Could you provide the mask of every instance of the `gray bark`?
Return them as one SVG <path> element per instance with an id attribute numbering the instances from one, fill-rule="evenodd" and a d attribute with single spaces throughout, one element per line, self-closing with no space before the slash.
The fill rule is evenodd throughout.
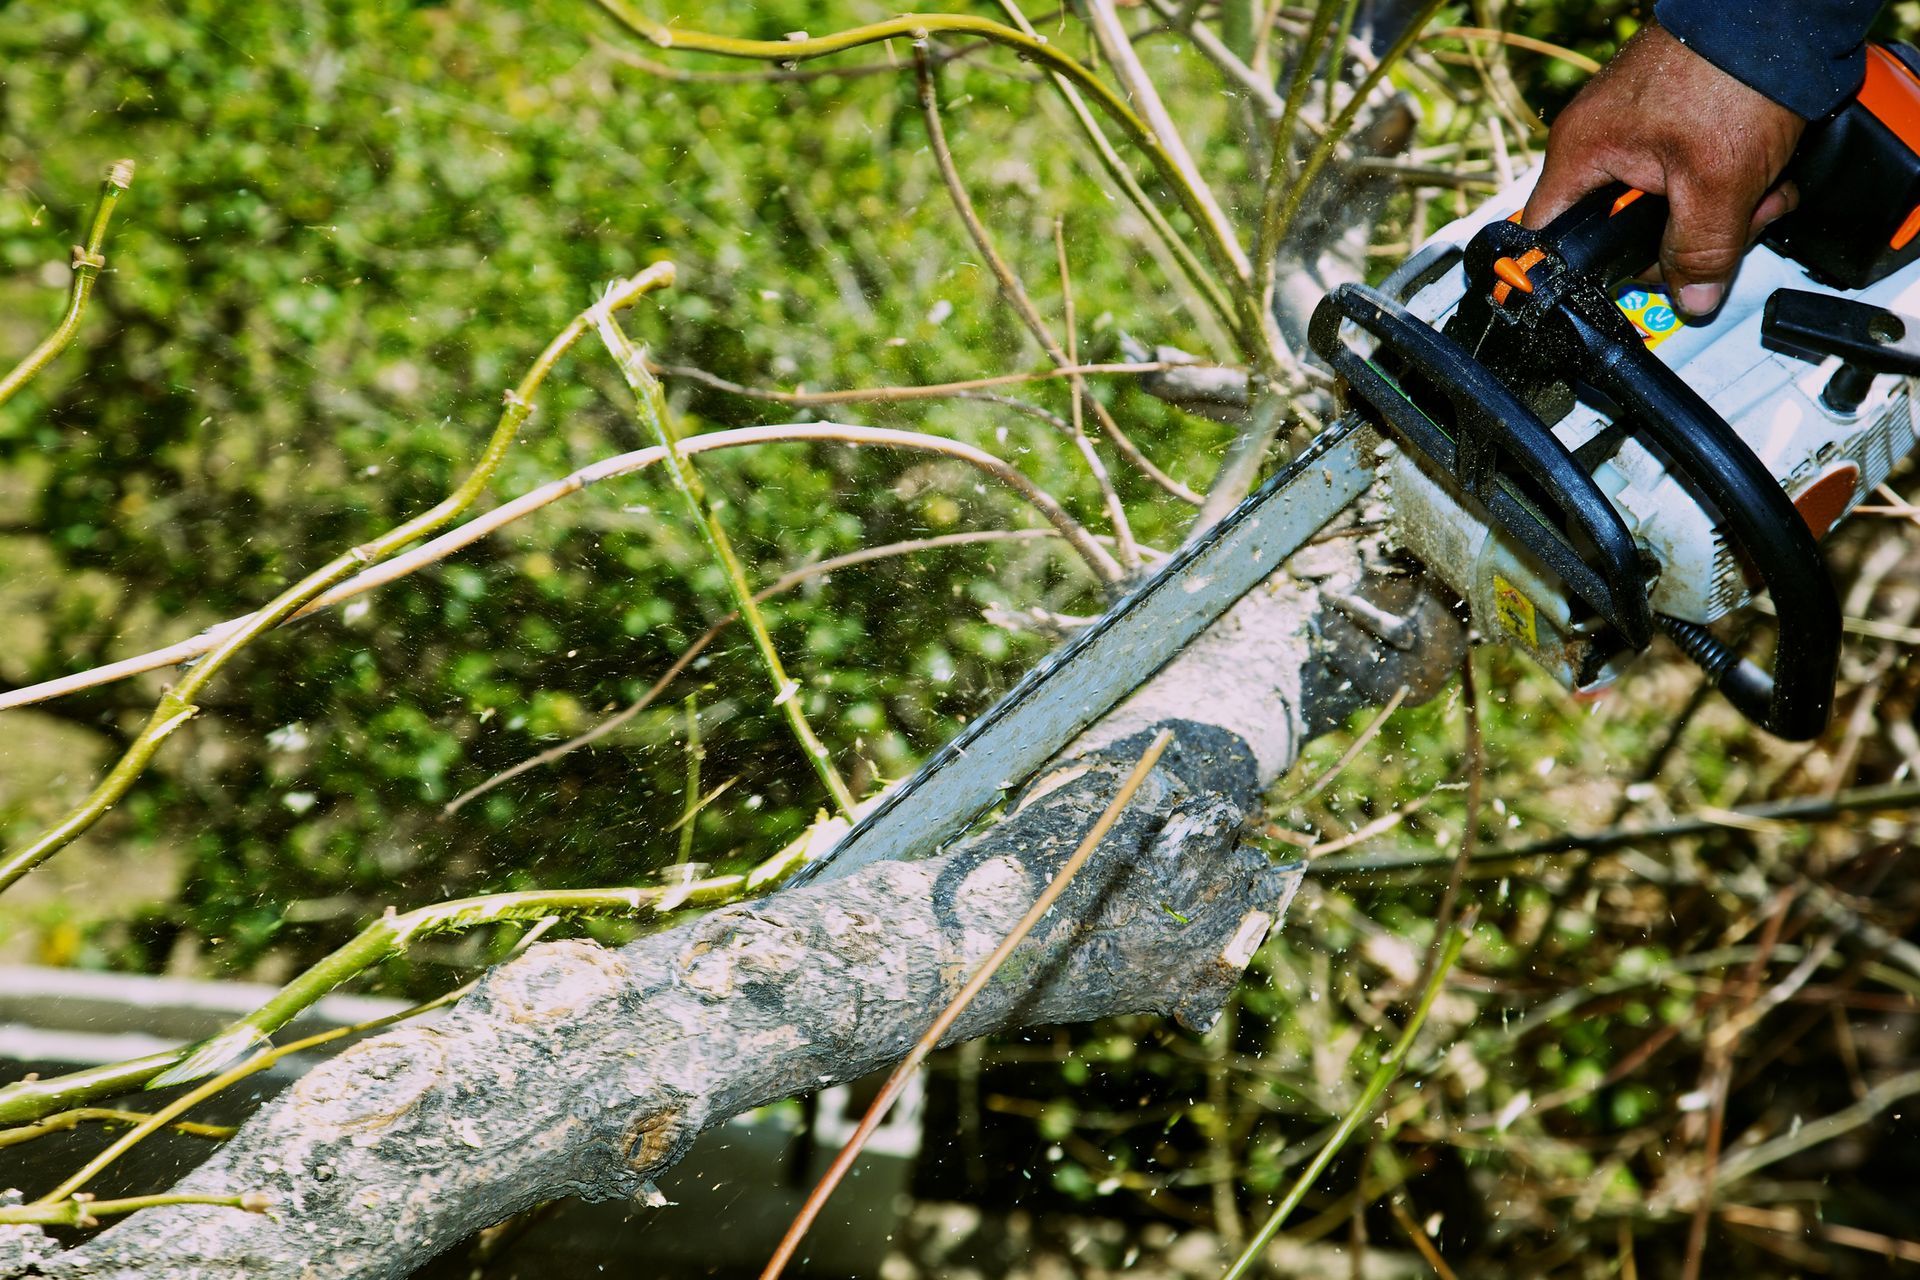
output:
<path id="1" fill-rule="evenodd" d="M 1370 572 L 1371 546 L 1344 538 L 1299 559 L 1314 586 L 1285 576 L 1252 593 L 1155 680 L 1033 782 L 1009 814 L 941 858 L 873 866 L 862 873 L 723 909 L 615 950 L 580 941 L 544 944 L 494 971 L 441 1022 L 382 1034 L 323 1065 L 265 1108 L 178 1190 L 267 1193 L 277 1208 L 264 1216 L 205 1206 L 149 1210 L 19 1274 L 66 1277 L 279 1278 L 400 1277 L 475 1230 L 554 1197 L 641 1197 L 702 1130 L 755 1107 L 893 1064 L 1023 912 L 1107 803 L 1158 723 L 1175 727 L 1176 741 L 1062 901 L 962 1017 L 948 1040 L 1134 1012 L 1168 1013 L 1192 1029 L 1210 1026 L 1254 951 L 1283 913 L 1299 876 L 1239 843 L 1267 785 L 1291 766 L 1309 732 L 1407 682 L 1423 697 L 1450 673 L 1464 637 L 1448 611 L 1406 580 Z M 1408 619 L 1421 636 L 1414 648 L 1388 646 L 1354 624 L 1384 611 Z M 1374 601 L 1373 609 L 1340 608 L 1356 594 Z"/>

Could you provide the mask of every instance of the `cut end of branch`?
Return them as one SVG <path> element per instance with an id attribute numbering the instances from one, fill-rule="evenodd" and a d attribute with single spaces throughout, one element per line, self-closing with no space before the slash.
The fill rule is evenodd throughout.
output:
<path id="1" fill-rule="evenodd" d="M 642 297 L 655 289 L 670 287 L 675 283 L 677 273 L 673 262 L 664 261 L 653 264 L 637 274 L 622 281 L 615 282 L 597 305 L 599 309 L 609 313 L 631 307 Z"/>
<path id="2" fill-rule="evenodd" d="M 1248 913 L 1221 953 L 1221 962 L 1232 970 L 1240 971 L 1246 968 L 1276 922 L 1273 914 L 1257 909 Z"/>
<path id="3" fill-rule="evenodd" d="M 225 1070 L 253 1052 L 269 1046 L 271 1040 L 252 1025 L 242 1024 L 228 1029 L 191 1047 L 179 1062 L 157 1075 L 145 1086 L 149 1089 L 161 1089 L 198 1080 Z"/>

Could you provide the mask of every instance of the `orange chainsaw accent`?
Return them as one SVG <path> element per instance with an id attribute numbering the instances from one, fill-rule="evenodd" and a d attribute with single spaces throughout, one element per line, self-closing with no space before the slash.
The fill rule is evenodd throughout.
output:
<path id="1" fill-rule="evenodd" d="M 1506 221 L 1514 223 L 1518 223 L 1521 221 L 1524 209 L 1517 209 L 1507 217 Z"/>
<path id="2" fill-rule="evenodd" d="M 1897 59 L 1880 46 L 1870 44 L 1867 49 L 1867 70 L 1858 100 L 1875 117 L 1888 127 L 1911 150 L 1920 155 L 1920 80 Z"/>
<path id="3" fill-rule="evenodd" d="M 1526 251 L 1517 260 L 1504 256 L 1497 259 L 1493 265 L 1493 272 L 1500 278 L 1491 295 L 1496 305 L 1505 305 L 1514 288 L 1526 293 L 1532 293 L 1534 287 L 1527 273 L 1534 266 L 1545 259 L 1545 252 L 1537 246 Z"/>
<path id="4" fill-rule="evenodd" d="M 1631 188 L 1615 200 L 1609 210 L 1609 216 L 1616 215 L 1646 194 L 1643 190 Z"/>
<path id="5" fill-rule="evenodd" d="M 1920 231 L 1920 205 L 1916 205 L 1896 230 L 1890 241 L 1890 248 L 1896 251 L 1903 249 Z"/>
<path id="6" fill-rule="evenodd" d="M 1830 469 L 1794 498 L 1794 505 L 1816 539 L 1823 537 L 1843 515 L 1856 490 L 1860 474 L 1858 466 L 1851 462 L 1843 462 Z"/>

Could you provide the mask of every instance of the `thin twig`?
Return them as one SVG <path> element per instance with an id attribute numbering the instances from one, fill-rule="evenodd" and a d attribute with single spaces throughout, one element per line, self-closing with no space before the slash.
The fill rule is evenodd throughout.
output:
<path id="1" fill-rule="evenodd" d="M 1699 1280 L 1715 1198 L 1715 1174 L 1722 1156 L 1727 1104 L 1740 1025 L 1739 1020 L 1757 994 L 1760 976 L 1771 960 L 1795 896 L 1794 890 L 1786 887 L 1775 895 L 1774 909 L 1768 916 L 1754 956 L 1748 961 L 1730 1009 L 1720 1009 L 1721 1027 L 1734 1027 L 1733 1035 L 1710 1034 L 1707 1039 L 1704 1071 L 1709 1102 L 1699 1197 L 1691 1219 L 1681 1280 Z"/>
<path id="2" fill-rule="evenodd" d="M 8 402 L 22 386 L 33 379 L 64 351 L 76 335 L 94 284 L 107 263 L 103 250 L 108 228 L 120 196 L 129 188 L 135 166 L 131 159 L 116 160 L 103 182 L 85 244 L 73 246 L 71 266 L 72 274 L 67 307 L 53 330 L 0 381 L 0 406 Z"/>
<path id="3" fill-rule="evenodd" d="M 194 1106 L 240 1080 L 266 1069 L 288 1056 L 348 1036 L 386 1027 L 431 1011 L 455 1001 L 473 985 L 468 984 L 431 1000 L 375 1019 L 323 1031 L 282 1046 L 267 1049 L 199 1085 L 147 1117 L 46 1194 L 35 1200 L 34 1205 L 51 1206 L 74 1197 L 80 1188 L 150 1134 L 171 1123 Z"/>
<path id="4" fill-rule="evenodd" d="M 1156 200 L 1143 187 L 1111 143 L 1073 80 L 1055 70 L 1047 74 L 1095 153 L 1102 169 L 1123 192 L 1154 233 L 1155 239 L 1179 267 L 1176 284 L 1181 277 L 1195 290 L 1206 312 L 1195 309 L 1197 318 L 1209 313 L 1239 341 L 1238 319 L 1232 302 L 1220 278 L 1175 229 Z M 1038 34 L 1016 0 L 997 0 L 1002 11 L 1028 38 L 1038 38 Z"/>
<path id="5" fill-rule="evenodd" d="M 1237 280 L 1246 280 L 1245 256 L 1212 196 L 1189 177 L 1190 162 L 1184 168 L 1153 128 L 1089 68 L 1045 40 L 985 18 L 963 14 L 909 14 L 859 26 L 824 37 L 778 40 L 739 39 L 675 27 L 646 16 L 632 0 L 597 0 L 604 10 L 630 30 L 660 47 L 786 64 L 900 38 L 916 40 L 943 33 L 975 36 L 1009 48 L 1067 81 L 1100 108 L 1150 160 L 1198 229 L 1208 257 L 1221 275 Z"/>
<path id="6" fill-rule="evenodd" d="M 262 1192 L 249 1192 L 236 1195 L 189 1193 L 164 1193 L 104 1200 L 78 1195 L 57 1203 L 0 1207 L 0 1225 L 43 1225 L 88 1228 L 98 1225 L 101 1218 L 128 1214 L 151 1208 L 184 1205 L 198 1205 L 234 1208 L 247 1212 L 266 1213 L 274 1207 L 271 1199 Z"/>
<path id="7" fill-rule="evenodd" d="M 912 1076 L 940 1042 L 948 1030 L 1063 893 L 1123 813 L 1172 740 L 1173 730 L 1163 728 L 1153 739 L 1103 812 L 1023 917 L 1017 922 L 892 1072 L 849 1139 L 806 1200 L 762 1272 L 760 1280 L 777 1280 L 826 1202 Z"/>
<path id="8" fill-rule="evenodd" d="M 1403 1232 L 1440 1280 L 1457 1280 L 1456 1274 L 1446 1262 L 1426 1230 L 1412 1215 L 1398 1194 L 1388 1198 L 1389 1208 Z"/>
<path id="9" fill-rule="evenodd" d="M 1724 1205 L 1718 1215 L 1726 1222 L 1797 1237 L 1812 1232 L 1837 1245 L 1880 1255 L 1886 1259 L 1920 1264 L 1920 1242 L 1905 1240 L 1857 1228 L 1806 1217 L 1798 1211 L 1787 1209 L 1765 1209 L 1744 1205 Z"/>
<path id="10" fill-rule="evenodd" d="M 684 438 L 680 448 L 688 455 L 717 450 L 802 441 L 874 446 L 932 453 L 965 462 L 1011 488 L 1034 507 L 1103 582 L 1119 581 L 1122 571 L 1094 536 L 1073 520 L 1057 500 L 1007 461 L 966 443 L 919 432 L 827 422 L 813 422 L 730 429 Z M 664 448 L 654 446 L 604 459 L 522 495 L 402 555 L 395 556 L 316 597 L 290 616 L 300 619 L 404 577 L 442 559 L 533 512 L 602 481 L 641 471 L 665 459 Z M 218 624 L 185 641 L 89 670 L 0 693 L 0 711 L 32 704 L 191 660 L 210 651 L 238 629 L 253 625 L 258 615 L 247 615 Z"/>
<path id="11" fill-rule="evenodd" d="M 662 377 L 687 379 L 733 395 L 801 407 L 810 407 L 854 403 L 884 403 L 953 397 L 968 392 L 1056 379 L 1101 376 L 1136 376 L 1192 366 L 1170 362 L 1112 362 L 981 377 L 934 384 L 845 389 L 819 392 L 785 391 L 755 387 L 734 382 L 693 366 L 648 361 L 650 370 Z"/>
<path id="12" fill-rule="evenodd" d="M 1221 265 L 1243 284 L 1251 279 L 1251 264 L 1239 243 L 1234 225 L 1220 206 L 1180 136 L 1174 120 L 1137 55 L 1113 5 L 1113 0 L 1084 0 L 1083 17 L 1115 75 L 1143 117 L 1178 180 L 1175 185 L 1194 218 L 1224 258 Z"/>
<path id="13" fill-rule="evenodd" d="M 683 866 L 690 861 L 696 827 L 695 820 L 706 803 L 701 794 L 701 766 L 704 756 L 700 733 L 697 694 L 690 693 L 685 701 L 687 774 L 682 815 L 678 822 L 679 842 L 676 865 Z"/>
<path id="14" fill-rule="evenodd" d="M 88 1122 L 137 1124 L 150 1119 L 149 1113 L 116 1108 L 82 1107 L 54 1114 L 34 1123 L 0 1130 L 0 1147 L 16 1145 L 55 1133 L 70 1131 Z M 177 1122 L 168 1127 L 173 1131 L 185 1135 L 217 1140 L 231 1137 L 236 1130 L 231 1126 L 185 1122 Z"/>
<path id="15" fill-rule="evenodd" d="M 1263 76 L 1239 56 L 1230 45 L 1203 23 L 1196 20 L 1175 27 L 1193 41 L 1194 47 L 1210 60 L 1238 89 L 1247 94 L 1267 119 L 1276 119 L 1284 108 L 1282 101 L 1267 77 Z M 1148 0 L 1150 7 L 1164 19 L 1177 24 L 1182 12 L 1181 7 L 1170 0 Z"/>
<path id="16" fill-rule="evenodd" d="M 655 682 L 629 705 L 584 732 L 514 764 L 448 801 L 442 813 L 449 816 L 480 796 L 514 778 L 555 761 L 614 732 L 647 709 L 739 615 L 731 611 L 711 625 L 684 650 Z M 1060 536 L 1053 530 L 987 530 L 942 535 L 870 547 L 794 569 L 754 594 L 756 601 L 763 601 L 815 578 L 846 568 L 885 558 L 949 547 L 994 542 L 1054 538 Z"/>
<path id="17" fill-rule="evenodd" d="M 667 471 L 690 516 L 699 527 L 723 574 L 736 608 L 747 626 L 770 682 L 774 705 L 786 720 L 803 754 L 843 817 L 853 814 L 855 799 L 807 717 L 799 682 L 790 678 L 746 579 L 745 570 L 684 449 L 659 382 L 648 370 L 640 351 L 627 337 L 610 312 L 595 311 L 590 322 L 632 390 L 638 415 L 664 451 Z"/>
<path id="18" fill-rule="evenodd" d="M 1276 808 L 1286 809 L 1303 803 L 1322 792 L 1346 770 L 1380 731 L 1409 695 L 1411 691 L 1409 686 L 1401 685 L 1335 763 L 1305 788 L 1282 801 Z"/>
<path id="19" fill-rule="evenodd" d="M 1053 225 L 1057 264 L 1063 300 L 1065 340 L 1064 364 L 1069 367 L 1079 363 L 1076 307 L 1064 233 L 1064 218 L 1056 217 Z M 1084 410 L 1089 404 L 1110 438 L 1125 438 L 1105 405 L 1090 396 L 1084 378 L 1071 379 L 1071 427 L 1076 444 L 1097 462 L 1098 455 L 1087 441 L 1084 429 Z M 1098 472 L 1110 505 L 1119 514 L 1110 518 L 1120 550 L 1122 563 L 1132 572 L 1137 572 L 1140 565 L 1139 551 L 1118 496 L 1113 490 L 1102 464 Z"/>
<path id="20" fill-rule="evenodd" d="M 1565 62 L 1589 74 L 1597 73 L 1602 65 L 1593 58 L 1561 45 L 1522 34 L 1484 27 L 1471 27 L 1451 26 L 1437 29 L 1427 36 L 1426 40 L 1455 39 L 1466 41 L 1493 42 L 1545 55 Z"/>
<path id="21" fill-rule="evenodd" d="M 1313 842 L 1306 847 L 1305 857 L 1310 860 L 1329 855 L 1361 843 L 1397 826 L 1426 807 L 1440 792 L 1436 789 L 1344 835 L 1330 840 Z"/>
<path id="22" fill-rule="evenodd" d="M 1289 188 L 1288 176 L 1293 172 L 1294 136 L 1301 107 L 1305 101 L 1313 70 L 1322 56 L 1322 44 L 1335 18 L 1338 0 L 1316 0 L 1310 27 L 1295 54 L 1295 62 L 1280 116 L 1275 120 L 1268 147 L 1269 165 L 1263 188 L 1261 214 L 1254 241 L 1254 276 L 1262 307 L 1271 307 L 1276 282 L 1278 249 L 1285 230 L 1280 218 Z"/>
<path id="23" fill-rule="evenodd" d="M 1358 6 L 1358 0 L 1345 0 L 1338 25 L 1328 47 L 1327 59 L 1328 65 L 1324 80 L 1323 117 L 1332 118 L 1337 105 L 1337 91 L 1345 72 L 1345 56 Z"/>
<path id="24" fill-rule="evenodd" d="M 914 43 L 919 99 L 933 157 L 948 194 L 970 239 L 986 261 L 1006 302 L 1057 367 L 1065 369 L 1078 364 L 1071 349 L 1076 341 L 1072 331 L 1072 302 L 1068 292 L 1068 348 L 1063 348 L 1049 330 L 1019 278 L 997 250 L 966 189 L 950 149 L 941 116 L 934 69 L 923 41 Z M 1118 543 L 1120 563 L 1130 571 L 1138 568 L 1139 558 L 1126 512 L 1105 466 L 1081 426 L 1081 408 L 1086 399 L 1084 381 L 1076 375 L 1070 379 L 1074 414 L 1071 440 L 1102 495 L 1108 518 Z"/>
<path id="25" fill-rule="evenodd" d="M 1344 1116 L 1225 1274 L 1221 1280 L 1243 1280 L 1259 1262 L 1263 1252 L 1336 1154 L 1371 1113 L 1382 1094 L 1399 1073 L 1448 974 L 1467 940 L 1472 920 L 1466 920 L 1460 928 L 1447 933 L 1421 997 L 1389 1054 L 1375 1069 L 1355 1104 Z"/>
<path id="26" fill-rule="evenodd" d="M 1445 0 L 1423 0 L 1419 8 L 1409 16 L 1400 35 L 1354 91 L 1341 111 L 1329 124 L 1286 191 L 1284 198 L 1275 202 L 1272 182 L 1263 201 L 1261 233 L 1257 243 L 1264 245 L 1271 254 L 1282 245 L 1315 180 L 1345 138 L 1363 106 L 1398 61 L 1417 43 L 1425 26 L 1443 5 Z M 1260 291 L 1262 298 L 1272 297 L 1274 263 L 1270 261 L 1262 266 L 1264 274 Z"/>
<path id="27" fill-rule="evenodd" d="M 1466 787 L 1466 801 L 1461 838 L 1439 906 L 1434 940 L 1429 949 L 1427 963 L 1432 965 L 1442 938 L 1452 923 L 1468 867 L 1478 846 L 1485 764 L 1483 737 L 1472 647 L 1461 658 L 1462 697 L 1465 726 L 1464 732 Z"/>
<path id="28" fill-rule="evenodd" d="M 1102 416 L 1103 431 L 1128 462 L 1150 481 L 1176 499 L 1198 507 L 1203 501 L 1201 495 L 1160 469 L 1118 425 L 1109 413 Z M 1042 407 L 1017 398 L 986 391 L 958 391 L 951 394 L 953 398 L 1000 405 L 1043 422 L 1066 436 L 1073 431 L 1072 423 Z M 1135 547 L 1147 554 L 1147 548 Z"/>
<path id="29" fill-rule="evenodd" d="M 1869 1089 L 1865 1098 L 1840 1111 L 1796 1126 L 1779 1137 L 1739 1149 L 1722 1160 L 1714 1176 L 1714 1184 L 1719 1187 L 1731 1186 L 1771 1164 L 1841 1136 L 1869 1122 L 1887 1108 L 1920 1093 L 1920 1071 L 1910 1071 L 1893 1077 Z"/>
<path id="30" fill-rule="evenodd" d="M 551 341 L 516 388 L 507 392 L 504 409 L 482 453 L 461 484 L 431 509 L 342 554 L 306 576 L 218 638 L 200 662 L 162 695 L 144 727 L 101 781 L 51 827 L 0 863 L 0 893 L 89 829 L 126 795 L 168 738 L 199 714 L 195 699 L 236 654 L 261 635 L 279 626 L 312 600 L 365 567 L 379 563 L 407 545 L 456 520 L 482 495 L 533 410 L 533 401 L 551 369 L 586 331 L 586 313 L 580 314 Z M 674 266 L 663 261 L 614 286 L 591 310 L 606 315 L 633 305 L 652 291 L 673 283 Z"/>
<path id="31" fill-rule="evenodd" d="M 882 75 L 899 75 L 899 65 L 888 61 L 852 65 L 799 68 L 772 68 L 760 71 L 735 72 L 691 70 L 656 61 L 591 35 L 592 44 L 616 61 L 654 77 L 680 83 L 738 84 L 753 83 L 801 83 L 824 79 L 853 79 Z M 935 56 L 940 63 L 957 61 L 992 47 L 989 42 L 975 42 L 952 49 L 938 51 Z"/>
<path id="32" fill-rule="evenodd" d="M 1592 832 L 1566 832 L 1515 846 L 1476 850 L 1472 859 L 1475 863 L 1514 860 L 1579 853 L 1589 855 L 1643 843 L 1658 843 L 1727 831 L 1732 819 L 1804 823 L 1825 821 L 1855 813 L 1920 808 L 1920 783 L 1902 783 L 1864 787 L 1842 792 L 1830 798 L 1806 797 L 1750 804 L 1731 809 L 1715 809 L 1660 824 L 1614 827 Z M 1427 850 L 1408 850 L 1384 854 L 1367 854 L 1330 858 L 1315 865 L 1316 873 L 1372 873 L 1433 865 L 1449 861 L 1451 855 Z"/>

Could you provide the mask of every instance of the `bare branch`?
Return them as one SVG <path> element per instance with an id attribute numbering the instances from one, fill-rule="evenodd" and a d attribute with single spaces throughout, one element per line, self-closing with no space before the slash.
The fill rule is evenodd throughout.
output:
<path id="1" fill-rule="evenodd" d="M 1010 464 L 971 445 L 928 434 L 895 429 L 828 423 L 800 423 L 709 432 L 682 441 L 686 454 L 801 440 L 887 447 L 942 454 L 974 465 L 1024 496 L 1104 580 L 1118 580 L 1119 568 L 1091 534 L 1072 520 L 1054 498 Z M 394 557 L 324 592 L 290 616 L 301 619 L 408 575 L 471 544 L 530 513 L 599 482 L 640 471 L 662 460 L 664 451 L 654 446 L 609 458 L 537 488 L 399 556 Z M 32 704 L 192 660 L 212 650 L 236 630 L 254 625 L 256 614 L 222 622 L 185 641 L 89 670 L 0 693 L 0 711 Z"/>
<path id="2" fill-rule="evenodd" d="M 74 245 L 68 305 L 61 319 L 49 335 L 0 380 L 0 405 L 4 405 L 19 389 L 34 378 L 65 350 L 76 335 L 94 284 L 107 263 L 103 250 L 108 228 L 119 198 L 130 186 L 135 163 L 124 158 L 114 163 L 103 182 L 85 245 Z"/>

